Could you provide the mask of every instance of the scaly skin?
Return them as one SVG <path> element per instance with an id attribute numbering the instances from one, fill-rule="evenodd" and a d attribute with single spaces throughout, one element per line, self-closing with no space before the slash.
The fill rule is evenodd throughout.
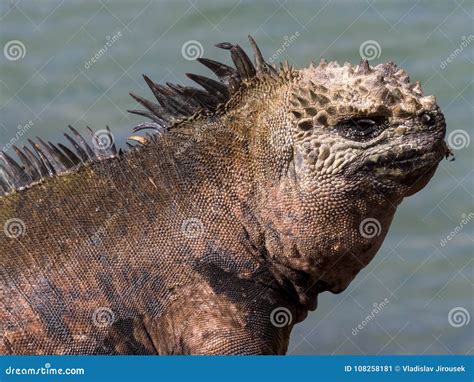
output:
<path id="1" fill-rule="evenodd" d="M 2 327 L 1 353 L 32 354 L 285 354 L 292 327 L 317 307 L 317 295 L 324 291 L 341 292 L 378 251 L 401 199 L 423 188 L 435 172 L 438 163 L 448 151 L 444 143 L 445 121 L 433 97 L 424 97 L 419 84 L 410 84 L 406 73 L 389 63 L 370 68 L 366 61 L 355 67 L 331 62 L 299 70 L 283 66 L 277 74 L 257 62 L 257 76 L 242 81 L 224 106 L 211 113 L 200 113 L 173 124 L 166 133 L 143 140 L 144 145 L 118 157 L 90 163 L 73 172 L 51 178 L 0 199 L 0 223 L 12 218 L 22 219 L 27 230 L 15 239 L 0 234 L 1 259 L 0 320 Z"/>

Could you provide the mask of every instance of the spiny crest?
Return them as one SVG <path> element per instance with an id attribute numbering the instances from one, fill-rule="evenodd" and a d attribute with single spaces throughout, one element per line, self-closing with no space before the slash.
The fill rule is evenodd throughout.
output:
<path id="1" fill-rule="evenodd" d="M 68 172 L 88 163 L 121 155 L 121 150 L 117 152 L 109 127 L 94 133 L 88 126 L 87 129 L 90 136 L 89 140 L 84 139 L 78 131 L 69 125 L 72 136 L 67 133 L 63 134 L 72 146 L 72 149 L 60 143 L 56 145 L 50 142 L 44 142 L 40 137 L 35 141 L 28 139 L 31 148 L 25 146 L 21 149 L 14 145 L 12 146 L 19 159 L 19 163 L 3 151 L 0 152 L 0 193 L 6 194 L 14 190 L 20 190 L 42 181 L 43 179 Z"/>
<path id="2" fill-rule="evenodd" d="M 222 49 L 229 50 L 235 68 L 219 62 L 204 58 L 196 59 L 211 70 L 217 77 L 219 81 L 196 74 L 186 73 L 187 77 L 200 85 L 202 89 L 169 83 L 162 85 L 156 83 L 144 75 L 145 80 L 158 102 L 154 102 L 130 93 L 137 102 L 144 106 L 146 110 L 129 110 L 129 112 L 147 117 L 150 121 L 140 124 L 133 129 L 134 133 L 148 128 L 161 134 L 179 123 L 201 113 L 213 113 L 228 102 L 243 84 L 255 78 L 270 78 L 284 80 L 292 70 L 288 67 L 279 71 L 265 62 L 261 52 L 253 38 L 249 36 L 250 44 L 254 54 L 254 64 L 240 46 L 226 42 L 215 45 Z M 25 145 L 22 149 L 13 146 L 19 162 L 4 152 L 0 152 L 0 195 L 23 189 L 40 182 L 44 179 L 72 171 L 85 164 L 123 155 L 123 151 L 117 151 L 109 128 L 94 133 L 89 127 L 90 139 L 86 140 L 70 125 L 72 135 L 64 134 L 71 147 L 59 143 L 55 145 L 37 138 L 37 142 L 30 140 L 31 149 Z M 146 137 L 133 135 L 129 139 L 141 145 L 147 144 L 152 138 L 148 133 Z M 130 148 L 134 147 L 127 143 Z"/>
<path id="3" fill-rule="evenodd" d="M 225 42 L 217 44 L 216 47 L 230 51 L 231 58 L 236 68 L 207 58 L 198 58 L 197 60 L 213 72 L 217 77 L 219 81 L 196 74 L 188 73 L 185 75 L 203 88 L 199 89 L 170 83 L 165 86 L 157 84 L 144 75 L 144 78 L 158 102 L 153 102 L 132 93 L 130 95 L 147 110 L 129 110 L 129 112 L 150 118 L 151 122 L 142 123 L 134 128 L 134 132 L 145 129 L 151 129 L 160 133 L 169 129 L 180 122 L 196 115 L 200 112 L 214 113 L 221 105 L 225 105 L 231 98 L 233 94 L 239 90 L 244 82 L 260 77 L 278 78 L 279 74 L 276 69 L 266 63 L 257 45 L 250 35 L 249 39 L 254 55 L 255 65 L 240 46 Z"/>
<path id="4" fill-rule="evenodd" d="M 360 64 L 356 66 L 346 63 L 342 66 L 335 62 L 328 63 L 323 59 L 317 66 L 313 64 L 308 68 L 300 71 L 301 77 L 300 84 L 292 95 L 290 102 L 293 107 L 291 113 L 295 116 L 298 126 L 303 130 L 307 130 L 315 126 L 325 126 L 334 125 L 338 120 L 355 115 L 374 115 L 398 117 L 402 118 L 415 113 L 423 108 L 429 108 L 436 103 L 434 96 L 424 96 L 419 82 L 411 83 L 406 72 L 391 62 L 371 67 L 367 60 L 362 60 Z"/>

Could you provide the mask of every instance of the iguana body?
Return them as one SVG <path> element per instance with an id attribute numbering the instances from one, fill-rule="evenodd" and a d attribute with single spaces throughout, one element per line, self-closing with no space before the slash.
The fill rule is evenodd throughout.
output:
<path id="1" fill-rule="evenodd" d="M 337 293 L 345 289 L 352 279 L 372 259 L 382 242 L 397 206 L 404 197 L 419 190 L 428 182 L 447 149 L 444 143 L 445 123 L 433 97 L 424 97 L 419 86 L 410 84 L 407 75 L 390 63 L 371 68 L 366 61 L 355 67 L 326 62 L 299 71 L 283 65 L 278 72 L 264 62 L 254 41 L 255 67 L 239 47 L 226 43 L 218 46 L 230 50 L 236 69 L 208 60 L 200 60 L 218 75 L 223 85 L 194 76 L 207 92 L 172 85 L 158 86 L 146 78 L 160 105 L 136 97 L 150 112 L 142 113 L 153 120 L 138 127 L 159 130 L 160 134 L 138 138 L 143 144 L 119 155 L 110 144 L 104 152 L 76 139 L 76 155 L 63 151 L 63 159 L 54 146 L 36 145 L 36 156 L 19 166 L 4 156 L 3 189 L 7 195 L 0 199 L 0 223 L 22 221 L 21 233 L 0 235 L 1 353 L 39 354 L 104 353 L 137 354 L 285 354 L 292 326 L 316 308 L 318 293 L 328 290 Z M 375 235 L 361 233 L 362 223 L 368 219 L 377 222 L 379 230 Z M 46 171 L 63 174 L 50 177 Z"/>

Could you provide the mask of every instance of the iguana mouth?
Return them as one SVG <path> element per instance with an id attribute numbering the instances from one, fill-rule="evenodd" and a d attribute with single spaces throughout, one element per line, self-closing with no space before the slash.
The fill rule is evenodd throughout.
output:
<path id="1" fill-rule="evenodd" d="M 360 167 L 358 171 L 371 177 L 379 187 L 386 187 L 388 191 L 400 185 L 409 188 L 405 196 L 409 196 L 415 193 L 423 187 L 432 177 L 436 169 L 438 164 L 444 157 L 448 158 L 452 155 L 444 140 L 441 139 L 428 146 L 422 146 L 418 148 L 405 150 L 395 153 L 391 152 L 367 157 L 364 164 Z"/>
<path id="2" fill-rule="evenodd" d="M 413 138 L 400 140 L 398 143 L 391 143 L 387 150 L 380 151 L 380 150 L 368 155 L 364 158 L 363 163 L 358 169 L 367 172 L 374 172 L 381 175 L 393 175 L 401 177 L 405 175 L 427 167 L 431 167 L 438 164 L 444 157 L 448 158 L 451 154 L 444 140 L 444 130 L 442 130 L 434 136 L 422 137 L 413 142 Z"/>
<path id="3" fill-rule="evenodd" d="M 401 171 L 400 175 L 410 172 L 419 168 L 432 165 L 438 162 L 445 154 L 440 150 L 429 151 L 416 149 L 412 149 L 399 153 L 388 153 L 386 156 L 378 155 L 368 158 L 368 162 L 361 169 L 371 171 L 376 170 L 376 173 L 381 174 L 392 174 L 396 175 L 398 169 Z"/>

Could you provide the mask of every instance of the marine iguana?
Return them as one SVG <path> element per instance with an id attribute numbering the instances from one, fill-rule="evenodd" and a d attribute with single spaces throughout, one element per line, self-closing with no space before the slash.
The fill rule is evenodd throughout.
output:
<path id="1" fill-rule="evenodd" d="M 146 110 L 130 111 L 151 119 L 134 130 L 151 129 L 153 134 L 132 138 L 140 143 L 126 152 L 117 152 L 109 129 L 85 139 L 71 126 L 73 136 L 65 134 L 71 146 L 31 141 L 32 148 L 15 148 L 19 163 L 6 153 L 1 154 L 0 201 L 1 294 L 1 354 L 285 354 L 292 327 L 316 308 L 318 294 L 327 290 L 339 294 L 372 259 L 382 243 L 399 202 L 426 186 L 440 161 L 450 151 L 444 142 L 445 120 L 433 96 L 424 96 L 419 83 L 411 83 L 406 72 L 392 63 L 371 66 L 365 59 L 358 66 L 323 61 L 298 70 L 285 63 L 277 67 L 267 64 L 253 39 L 254 64 L 239 45 L 220 43 L 217 47 L 229 50 L 235 68 L 206 58 L 197 59 L 218 76 L 219 81 L 187 73 L 202 89 L 173 84 L 159 85 L 144 76 L 158 103 L 132 95 Z"/>

